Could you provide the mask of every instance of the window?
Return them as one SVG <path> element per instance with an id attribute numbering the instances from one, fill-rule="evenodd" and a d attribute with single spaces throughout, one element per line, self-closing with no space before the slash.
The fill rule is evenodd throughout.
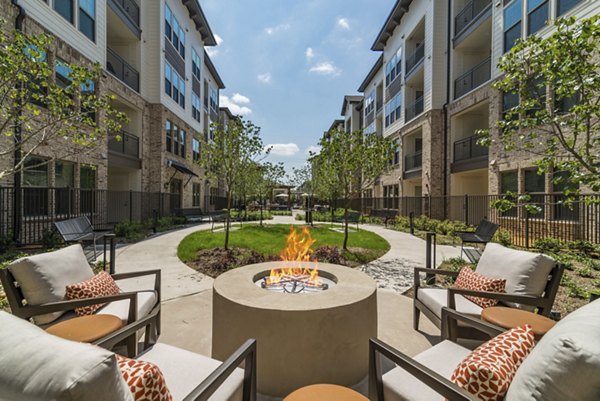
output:
<path id="1" fill-rule="evenodd" d="M 519 95 L 516 93 L 511 93 L 507 92 L 503 94 L 503 118 L 505 119 L 508 113 L 513 109 L 519 105 Z M 517 119 L 519 115 L 511 115 L 511 119 Z"/>
<path id="2" fill-rule="evenodd" d="M 36 157 L 28 157 L 24 163 L 22 175 L 23 183 L 23 207 L 25 216 L 41 216 L 48 215 L 48 165 L 46 160 Z"/>
<path id="3" fill-rule="evenodd" d="M 549 17 L 549 0 L 528 0 L 527 9 L 528 17 L 527 21 L 528 27 L 528 35 L 531 35 L 535 33 L 545 26 Z"/>
<path id="4" fill-rule="evenodd" d="M 28 157 L 24 163 L 23 172 L 23 186 L 28 187 L 48 187 L 48 167 L 47 160 L 42 159 L 37 157 Z"/>
<path id="5" fill-rule="evenodd" d="M 525 193 L 530 194 L 531 198 L 531 202 L 530 203 L 539 207 L 540 207 L 540 212 L 533 214 L 534 217 L 539 218 L 544 218 L 544 210 L 545 198 L 543 194 L 545 191 L 545 174 L 540 175 L 537 170 L 525 170 L 524 176 L 525 180 L 525 185 L 524 189 Z"/>
<path id="6" fill-rule="evenodd" d="M 58 215 L 63 215 L 71 213 L 73 210 L 75 201 L 74 197 L 76 193 L 72 190 L 74 186 L 74 169 L 75 165 L 72 163 L 63 161 L 55 161 L 55 188 L 54 192 L 55 196 L 55 213 Z"/>
<path id="7" fill-rule="evenodd" d="M 71 80 L 70 75 L 72 71 L 69 65 L 64 61 L 58 58 L 57 57 L 55 65 L 56 77 L 56 81 L 57 85 L 63 88 L 67 87 L 71 84 Z"/>
<path id="8" fill-rule="evenodd" d="M 170 150 L 173 154 L 178 155 L 179 155 L 179 127 L 175 124 L 173 124 L 172 127 L 171 134 L 173 141 L 172 149 Z"/>
<path id="9" fill-rule="evenodd" d="M 31 76 L 27 83 L 30 85 L 30 103 L 32 103 L 42 107 L 47 107 L 46 101 L 47 91 L 48 93 L 47 83 L 43 80 L 39 78 L 35 79 Z M 38 62 L 47 62 L 47 53 L 36 46 L 30 44 L 25 47 L 24 51 L 27 56 L 32 60 Z"/>
<path id="10" fill-rule="evenodd" d="M 174 69 L 169 63 L 165 61 L 165 93 L 169 96 L 183 108 L 185 108 L 185 81 Z"/>
<path id="11" fill-rule="evenodd" d="M 573 95 L 564 97 L 560 99 L 555 99 L 555 109 L 556 113 L 562 114 L 566 113 L 570 113 L 573 107 L 577 105 L 581 101 L 581 97 L 579 92 L 575 92 Z"/>
<path id="12" fill-rule="evenodd" d="M 192 117 L 198 122 L 202 121 L 201 120 L 201 105 L 200 98 L 194 93 L 192 93 Z"/>
<path id="13" fill-rule="evenodd" d="M 570 178 L 570 174 L 565 171 L 558 171 L 553 174 L 553 193 L 555 193 L 554 198 L 554 220 L 569 221 L 577 221 L 579 218 L 578 202 L 576 202 L 570 207 L 564 204 L 566 197 L 564 193 L 568 186 L 568 182 Z"/>
<path id="14" fill-rule="evenodd" d="M 195 77 L 199 80 L 201 79 L 201 60 L 194 48 L 193 50 L 192 48 L 192 72 Z"/>
<path id="15" fill-rule="evenodd" d="M 80 192 L 79 197 L 80 211 L 83 213 L 93 213 L 96 209 L 96 199 L 94 195 L 94 191 L 96 187 L 96 169 L 92 166 L 85 166 L 81 165 L 80 168 Z"/>
<path id="16" fill-rule="evenodd" d="M 172 149 L 172 124 L 170 120 L 166 120 L 166 151 L 171 153 Z"/>
<path id="17" fill-rule="evenodd" d="M 193 138 L 192 141 L 193 161 L 199 161 L 200 159 L 200 141 L 195 138 Z"/>
<path id="18" fill-rule="evenodd" d="M 386 104 L 385 109 L 385 126 L 387 127 L 391 125 L 396 121 L 400 119 L 401 113 L 401 92 Z"/>
<path id="19" fill-rule="evenodd" d="M 364 135 L 367 135 L 372 134 L 376 132 L 376 122 L 374 122 L 369 125 L 369 126 L 364 129 Z"/>
<path id="20" fill-rule="evenodd" d="M 400 146 L 399 139 L 394 139 L 393 143 L 394 145 L 394 149 L 393 164 L 395 165 L 399 165 L 400 159 Z"/>
<path id="21" fill-rule="evenodd" d="M 210 86 L 209 98 L 210 108 L 218 112 L 219 105 L 218 92 L 217 90 L 211 87 Z"/>
<path id="22" fill-rule="evenodd" d="M 558 8 L 557 13 L 559 16 L 564 14 L 569 11 L 578 4 L 582 2 L 582 0 L 558 0 Z"/>
<path id="23" fill-rule="evenodd" d="M 73 0 L 54 0 L 54 7 L 55 11 L 59 13 L 65 19 L 72 23 L 74 22 L 73 4 Z"/>
<path id="24" fill-rule="evenodd" d="M 386 79 L 386 86 L 389 86 L 397 77 L 401 75 L 402 68 L 401 67 L 401 62 L 402 48 L 399 48 L 386 65 L 385 69 Z"/>
<path id="25" fill-rule="evenodd" d="M 79 30 L 91 40 L 95 42 L 95 0 L 79 0 Z"/>
<path id="26" fill-rule="evenodd" d="M 522 0 L 515 0 L 504 8 L 504 53 L 508 52 L 516 43 L 517 40 L 521 38 L 522 32 Z"/>
<path id="27" fill-rule="evenodd" d="M 171 42 L 182 58 L 185 59 L 185 34 L 184 30 L 180 25 L 178 21 L 173 14 L 170 8 L 165 3 L 165 35 L 167 39 Z"/>
<path id="28" fill-rule="evenodd" d="M 375 90 L 374 90 L 369 93 L 369 94 L 365 100 L 364 107 L 365 105 L 365 110 L 364 112 L 365 116 L 369 115 L 375 108 Z"/>
<path id="29" fill-rule="evenodd" d="M 531 109 L 526 110 L 526 114 L 531 117 L 535 116 L 538 111 L 545 109 L 547 101 L 547 89 L 543 78 L 537 78 L 530 80 L 527 84 L 527 95 L 531 100 L 535 100 L 539 103 L 530 108 Z"/>
<path id="30" fill-rule="evenodd" d="M 179 133 L 180 143 L 180 156 L 185 158 L 186 152 L 186 131 L 182 129 L 181 128 Z"/>
<path id="31" fill-rule="evenodd" d="M 200 205 L 201 191 L 201 185 L 198 183 L 193 183 L 192 190 L 192 206 L 195 207 L 199 207 Z"/>
<path id="32" fill-rule="evenodd" d="M 510 172 L 505 172 L 501 173 L 501 187 L 500 189 L 502 194 L 514 193 L 518 193 L 518 171 L 512 171 Z M 518 210 L 515 206 L 512 209 L 502 213 L 503 216 L 512 217 L 517 217 Z M 515 200 L 511 195 L 504 197 L 510 200 Z"/>

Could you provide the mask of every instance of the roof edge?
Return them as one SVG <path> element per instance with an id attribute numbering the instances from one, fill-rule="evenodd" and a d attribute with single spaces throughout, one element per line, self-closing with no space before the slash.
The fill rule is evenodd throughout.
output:
<path id="1" fill-rule="evenodd" d="M 204 60 L 209 70 L 209 71 L 215 80 L 220 90 L 221 89 L 225 89 L 225 84 L 224 84 L 215 67 L 206 50 L 204 52 Z"/>
<path id="2" fill-rule="evenodd" d="M 411 4 L 413 0 L 398 0 L 390 13 L 371 48 L 371 50 L 376 51 L 383 51 L 388 39 L 392 36 L 393 32 L 398 25 L 400 25 L 402 18 L 408 11 Z"/>
<path id="3" fill-rule="evenodd" d="M 381 54 L 369 72 L 367 76 L 361 84 L 359 88 L 358 87 L 358 92 L 364 93 L 368 84 L 372 81 L 377 73 L 383 66 L 383 54 Z"/>

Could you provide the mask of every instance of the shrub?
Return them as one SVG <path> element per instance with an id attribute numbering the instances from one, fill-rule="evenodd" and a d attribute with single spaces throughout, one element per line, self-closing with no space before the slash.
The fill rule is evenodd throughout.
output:
<path id="1" fill-rule="evenodd" d="M 14 243 L 11 237 L 11 233 L 10 233 L 5 236 L 0 236 L 0 254 L 3 254 L 7 252 L 13 247 Z"/>
<path id="2" fill-rule="evenodd" d="M 283 211 L 277 210 L 273 210 L 268 212 L 273 216 L 292 216 L 292 212 L 290 211 Z"/>
<path id="3" fill-rule="evenodd" d="M 471 264 L 467 261 L 466 261 L 460 257 L 453 257 L 446 260 L 449 265 L 448 268 L 452 271 L 459 271 L 461 268 Z"/>
<path id="4" fill-rule="evenodd" d="M 178 216 L 165 216 L 156 220 L 156 223 L 151 219 L 149 227 L 155 228 L 157 232 L 161 232 L 166 231 L 178 226 L 182 225 L 186 223 L 186 218 Z M 148 223 L 147 226 L 148 228 Z"/>
<path id="5" fill-rule="evenodd" d="M 591 268 L 592 267 L 586 266 L 577 270 L 577 274 L 581 277 L 588 278 L 593 278 L 594 276 L 594 274 Z"/>
<path id="6" fill-rule="evenodd" d="M 510 232 L 501 228 L 496 231 L 496 232 L 492 240 L 494 242 L 499 243 L 504 246 L 510 246 L 512 243 L 512 238 Z"/>
<path id="7" fill-rule="evenodd" d="M 557 254 L 551 255 L 553 256 L 557 263 L 561 263 L 565 268 L 566 269 L 572 271 L 574 270 L 574 265 L 572 257 L 570 255 L 562 254 Z"/>
<path id="8" fill-rule="evenodd" d="M 337 264 L 344 264 L 345 261 L 338 247 L 330 246 L 321 246 L 316 249 L 313 255 L 316 260 L 320 262 L 326 263 Z"/>
<path id="9" fill-rule="evenodd" d="M 146 234 L 146 229 L 141 223 L 133 221 L 123 221 L 116 224 L 115 227 L 114 232 L 117 237 L 125 238 L 128 241 L 136 241 L 145 238 Z"/>
<path id="10" fill-rule="evenodd" d="M 55 248 L 59 246 L 63 241 L 62 237 L 54 230 L 52 229 L 44 229 L 42 233 L 41 243 L 47 248 Z"/>
<path id="11" fill-rule="evenodd" d="M 538 249 L 541 253 L 559 253 L 564 246 L 564 244 L 559 240 L 555 238 L 548 237 L 534 241 L 534 248 Z"/>
<path id="12" fill-rule="evenodd" d="M 596 251 L 596 249 L 595 245 L 588 241 L 584 240 L 577 240 L 575 241 L 571 241 L 566 244 L 568 249 L 575 252 L 580 253 L 587 255 L 588 255 Z"/>

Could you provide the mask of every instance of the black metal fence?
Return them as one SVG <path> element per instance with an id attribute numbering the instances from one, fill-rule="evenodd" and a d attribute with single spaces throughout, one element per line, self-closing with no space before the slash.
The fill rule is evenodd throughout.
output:
<path id="1" fill-rule="evenodd" d="M 123 221 L 136 221 L 141 222 L 151 219 L 173 215 L 176 209 L 181 207 L 181 198 L 180 194 L 88 189 L 62 188 L 23 188 L 18 191 L 10 187 L 0 187 L 0 237 L 11 238 L 24 245 L 40 243 L 47 231 L 53 229 L 53 222 L 86 215 L 90 220 L 95 229 L 111 229 L 116 224 Z M 15 203 L 21 205 L 15 214 Z M 20 197 L 19 201 L 15 202 L 15 197 Z"/>
<path id="2" fill-rule="evenodd" d="M 600 243 L 600 195 L 579 195 L 569 206 L 563 194 L 532 194 L 528 203 L 517 204 L 508 210 L 502 211 L 492 205 L 496 200 L 509 199 L 504 195 L 474 195 L 435 197 L 431 196 L 417 197 L 361 198 L 350 199 L 350 208 L 368 215 L 374 210 L 394 210 L 398 216 L 408 217 L 412 214 L 416 217 L 423 215 L 434 219 L 458 221 L 474 227 L 484 218 L 497 223 L 510 235 L 513 244 L 524 247 L 531 247 L 537 239 L 551 237 L 564 241 L 586 240 L 595 243 Z M 328 205 L 335 207 L 343 207 L 345 201 L 338 199 L 333 201 L 315 201 L 315 204 Z M 534 206 L 538 211 L 530 211 Z"/>

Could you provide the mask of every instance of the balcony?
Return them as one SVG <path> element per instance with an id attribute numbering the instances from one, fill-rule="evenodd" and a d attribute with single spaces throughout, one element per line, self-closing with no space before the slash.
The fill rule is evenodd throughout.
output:
<path id="1" fill-rule="evenodd" d="M 408 76 L 420 65 L 424 58 L 424 47 L 425 49 L 424 42 L 417 46 L 412 54 L 407 57 L 406 64 L 406 76 Z"/>
<path id="2" fill-rule="evenodd" d="M 454 162 L 458 162 L 467 160 L 471 160 L 476 158 L 483 157 L 488 155 L 488 147 L 482 146 L 477 143 L 478 137 L 476 136 L 472 136 L 467 138 L 459 140 L 454 143 Z"/>
<path id="3" fill-rule="evenodd" d="M 138 5 L 135 1 L 131 0 L 109 0 L 108 3 L 114 11 L 122 16 L 124 15 L 128 19 L 139 29 L 140 23 L 140 9 Z"/>
<path id="4" fill-rule="evenodd" d="M 455 80 L 454 89 L 454 98 L 457 99 L 490 80 L 491 70 L 491 59 L 489 57 L 480 63 Z"/>
<path id="5" fill-rule="evenodd" d="M 456 37 L 471 24 L 478 17 L 486 10 L 491 7 L 492 1 L 490 0 L 472 0 L 466 4 L 466 6 L 456 15 L 454 23 L 455 29 L 454 33 Z"/>
<path id="6" fill-rule="evenodd" d="M 407 122 L 411 120 L 422 113 L 423 113 L 424 109 L 424 100 L 423 96 L 418 97 L 415 102 L 408 106 L 405 110 L 405 122 Z"/>
<path id="7" fill-rule="evenodd" d="M 422 165 L 422 151 L 419 151 L 412 154 L 409 154 L 405 156 L 404 165 L 404 171 L 407 172 L 421 169 Z"/>
<path id="8" fill-rule="evenodd" d="M 121 131 L 120 135 L 121 139 L 120 141 L 115 138 L 109 139 L 108 150 L 139 159 L 139 138 L 136 136 L 125 131 Z"/>
<path id="9" fill-rule="evenodd" d="M 128 86 L 137 92 L 139 92 L 139 72 L 135 69 L 113 50 L 107 47 L 107 65 L 105 69 Z"/>

